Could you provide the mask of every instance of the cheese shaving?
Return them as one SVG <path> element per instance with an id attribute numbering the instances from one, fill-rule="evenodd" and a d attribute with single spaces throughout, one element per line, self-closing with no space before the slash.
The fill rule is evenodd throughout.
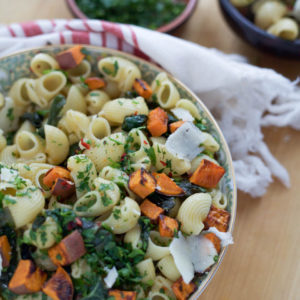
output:
<path id="1" fill-rule="evenodd" d="M 104 281 L 106 285 L 108 288 L 112 288 L 118 277 L 118 273 L 116 268 L 114 267 L 111 269 L 106 268 L 104 269 L 108 272 L 106 278 L 105 276 Z"/>
<path id="2" fill-rule="evenodd" d="M 208 232 L 214 233 L 221 241 L 221 246 L 224 247 L 228 246 L 229 245 L 234 243 L 233 238 L 230 232 L 221 232 L 217 230 L 218 229 L 214 227 L 210 227 L 207 231 Z"/>
<path id="3" fill-rule="evenodd" d="M 173 108 L 175 109 L 171 109 L 171 112 L 175 115 L 177 119 L 184 121 L 194 122 L 194 118 L 188 110 L 181 108 Z"/>

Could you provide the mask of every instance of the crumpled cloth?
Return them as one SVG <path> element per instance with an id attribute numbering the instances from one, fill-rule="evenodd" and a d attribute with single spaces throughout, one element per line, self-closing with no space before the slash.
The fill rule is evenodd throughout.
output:
<path id="1" fill-rule="evenodd" d="M 272 176 L 277 177 L 285 186 L 289 186 L 289 176 L 287 171 L 274 157 L 263 140 L 262 126 L 290 126 L 295 129 L 300 129 L 300 88 L 293 82 L 270 69 L 264 69 L 247 64 L 243 58 L 237 55 L 227 55 L 214 49 L 209 49 L 187 41 L 165 34 L 130 25 L 125 25 L 95 20 L 42 20 L 38 21 L 0 27 L 0 57 L 22 49 L 53 44 L 89 44 L 122 50 L 156 62 L 188 86 L 198 95 L 211 111 L 221 127 L 232 153 L 238 188 L 254 197 L 261 196 L 265 193 L 268 186 L 272 181 Z"/>

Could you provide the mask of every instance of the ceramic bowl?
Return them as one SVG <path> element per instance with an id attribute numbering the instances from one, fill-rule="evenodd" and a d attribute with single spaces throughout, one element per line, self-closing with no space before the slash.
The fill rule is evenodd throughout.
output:
<path id="1" fill-rule="evenodd" d="M 186 86 L 169 74 L 169 78 L 176 86 L 182 98 L 190 99 L 194 102 L 198 109 L 200 114 L 205 120 L 210 133 L 216 138 L 220 145 L 220 149 L 217 153 L 219 162 L 225 168 L 226 172 L 220 183 L 222 191 L 225 193 L 228 200 L 228 205 L 226 209 L 230 212 L 231 216 L 228 229 L 232 234 L 236 213 L 236 207 L 237 203 L 236 192 L 236 187 L 233 167 L 230 152 L 223 135 L 215 120 L 202 101 L 190 90 Z M 71 47 L 73 45 L 62 45 L 58 46 L 51 46 L 27 50 L 1 58 L 0 61 L 0 92 L 7 93 L 12 84 L 18 79 L 24 77 L 34 77 L 30 69 L 30 60 L 38 53 L 42 53 L 55 54 Z M 122 52 L 106 48 L 91 46 L 85 46 L 87 53 L 87 58 L 91 63 L 94 72 L 98 74 L 97 63 L 100 58 L 113 55 L 122 57 L 127 59 L 138 65 L 142 74 L 142 78 L 149 82 L 153 81 L 157 74 L 164 71 L 155 65 L 135 56 Z M 197 277 L 196 283 L 198 287 L 196 292 L 189 299 L 196 300 L 204 290 L 216 272 L 225 254 L 227 247 L 221 250 L 218 261 L 207 273 Z"/>
<path id="2" fill-rule="evenodd" d="M 300 58 L 300 39 L 293 41 L 288 41 L 272 35 L 256 26 L 256 25 L 240 13 L 238 9 L 233 6 L 230 2 L 230 0 L 219 0 L 220 7 L 223 14 L 226 20 L 232 29 L 243 39 L 254 46 L 264 51 L 267 51 L 279 56 L 290 58 Z"/>
<path id="3" fill-rule="evenodd" d="M 165 32 L 170 32 L 174 30 L 184 23 L 190 18 L 194 11 L 196 7 L 198 0 L 184 0 L 187 4 L 185 9 L 184 10 L 179 16 L 169 23 L 162 26 L 157 29 L 157 31 L 167 33 Z M 66 0 L 70 9 L 75 16 L 81 19 L 88 19 L 88 16 L 85 15 L 77 5 L 75 0 Z"/>

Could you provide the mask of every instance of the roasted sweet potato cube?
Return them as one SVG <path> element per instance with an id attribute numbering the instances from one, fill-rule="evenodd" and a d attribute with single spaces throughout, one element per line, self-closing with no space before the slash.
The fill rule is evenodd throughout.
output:
<path id="1" fill-rule="evenodd" d="M 42 291 L 52 299 L 55 300 L 72 300 L 73 298 L 74 290 L 73 286 L 72 281 L 69 275 L 62 267 L 58 267 L 56 272 L 44 285 Z"/>
<path id="2" fill-rule="evenodd" d="M 185 194 L 182 188 L 181 188 L 169 177 L 164 173 L 157 173 L 153 172 L 152 174 L 154 177 L 156 181 L 156 192 L 167 196 L 181 196 Z"/>
<path id="3" fill-rule="evenodd" d="M 28 294 L 37 292 L 41 290 L 42 286 L 45 281 L 47 277 L 46 273 L 42 272 L 39 268 L 37 268 L 31 260 L 20 260 L 14 274 L 9 283 L 9 290 L 16 294 Z"/>
<path id="4" fill-rule="evenodd" d="M 85 84 L 87 84 L 89 89 L 93 90 L 105 87 L 106 85 L 105 81 L 101 78 L 97 77 L 90 77 L 84 80 Z"/>
<path id="5" fill-rule="evenodd" d="M 6 235 L 4 235 L 0 237 L 0 253 L 2 260 L 2 266 L 3 268 L 8 267 L 10 262 L 11 256 L 11 248 L 8 239 Z"/>
<path id="6" fill-rule="evenodd" d="M 72 180 L 72 178 L 69 170 L 66 169 L 62 167 L 57 166 L 52 168 L 45 174 L 45 175 L 43 179 L 43 184 L 49 188 L 50 190 L 55 183 L 57 178 L 63 178 L 68 180 Z"/>
<path id="7" fill-rule="evenodd" d="M 134 172 L 130 175 L 129 186 L 130 189 L 136 194 L 140 197 L 144 199 L 145 198 L 149 195 L 155 191 L 156 183 L 154 177 L 144 169 L 143 168 Z"/>
<path id="8" fill-rule="evenodd" d="M 215 188 L 225 173 L 226 172 L 224 168 L 208 160 L 204 159 L 203 159 L 200 164 L 199 166 L 190 178 L 190 182 L 199 186 L 206 188 Z"/>
<path id="9" fill-rule="evenodd" d="M 85 56 L 81 51 L 83 47 L 79 45 L 77 45 L 65 51 L 61 52 L 56 56 L 56 60 L 58 61 L 60 68 L 65 70 L 68 69 L 74 68 L 79 65 L 84 58 Z"/>
<path id="10" fill-rule="evenodd" d="M 142 97 L 146 99 L 150 98 L 152 95 L 152 90 L 150 86 L 144 80 L 140 79 L 135 79 L 133 86 L 134 90 Z"/>
<path id="11" fill-rule="evenodd" d="M 136 300 L 136 294 L 138 294 L 134 291 L 128 291 L 114 290 L 110 290 L 108 293 L 109 296 L 114 297 L 114 300 Z"/>
<path id="12" fill-rule="evenodd" d="M 162 108 L 158 107 L 149 112 L 147 124 L 147 128 L 152 136 L 154 137 L 158 137 L 167 132 L 168 126 L 168 115 Z"/>
<path id="13" fill-rule="evenodd" d="M 219 231 L 224 232 L 228 231 L 227 230 L 230 218 L 230 213 L 225 210 L 221 209 L 216 208 L 218 207 L 212 206 L 211 207 L 210 212 L 204 221 L 205 229 L 207 229 L 210 227 L 216 227 Z"/>
<path id="14" fill-rule="evenodd" d="M 159 232 L 162 237 L 173 237 L 178 231 L 179 226 L 177 220 L 173 218 L 164 215 L 160 215 L 159 218 Z"/>
<path id="15" fill-rule="evenodd" d="M 186 122 L 184 121 L 176 121 L 178 122 L 174 122 L 169 125 L 170 132 L 172 133 L 174 132 Z"/>
<path id="16" fill-rule="evenodd" d="M 158 206 L 147 199 L 143 201 L 143 202 L 140 206 L 141 212 L 143 215 L 147 217 L 154 222 L 158 220 L 158 218 L 164 211 L 164 209 Z"/>
<path id="17" fill-rule="evenodd" d="M 67 236 L 58 244 L 48 250 L 48 254 L 53 263 L 58 266 L 63 266 L 68 265 L 74 262 L 85 254 L 86 252 L 83 239 L 79 231 L 77 229 Z"/>
<path id="18" fill-rule="evenodd" d="M 173 283 L 172 288 L 177 300 L 185 300 L 195 291 L 196 287 L 197 286 L 193 283 L 192 282 L 188 284 L 185 283 L 182 278 L 180 278 L 175 282 Z"/>
<path id="19" fill-rule="evenodd" d="M 221 242 L 220 240 L 214 233 L 210 232 L 211 233 L 206 233 L 204 236 L 205 238 L 209 240 L 213 243 L 215 248 L 218 253 L 220 253 L 221 247 Z"/>
<path id="20" fill-rule="evenodd" d="M 63 178 L 57 178 L 54 185 L 52 187 L 51 191 L 52 195 L 57 196 L 59 196 L 59 199 L 62 200 L 66 199 L 72 196 L 75 192 L 75 186 L 74 182 L 71 181 Z"/>

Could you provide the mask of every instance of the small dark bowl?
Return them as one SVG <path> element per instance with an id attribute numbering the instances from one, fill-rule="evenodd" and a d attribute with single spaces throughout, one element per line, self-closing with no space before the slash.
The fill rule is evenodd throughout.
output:
<path id="1" fill-rule="evenodd" d="M 262 50 L 267 51 L 279 56 L 290 58 L 300 58 L 300 39 L 293 41 L 288 41 L 272 35 L 258 27 L 248 19 L 244 16 L 231 4 L 229 0 L 219 0 L 220 7 L 225 18 L 232 29 L 242 38 L 254 46 Z"/>
<path id="2" fill-rule="evenodd" d="M 160 32 L 170 32 L 174 30 L 184 23 L 190 18 L 194 11 L 198 2 L 198 0 L 184 0 L 187 4 L 184 10 L 179 16 L 169 23 L 162 26 L 157 29 L 156 30 Z M 88 15 L 87 17 L 80 9 L 77 4 L 75 0 L 66 0 L 70 9 L 75 16 L 81 19 L 88 19 Z"/>

